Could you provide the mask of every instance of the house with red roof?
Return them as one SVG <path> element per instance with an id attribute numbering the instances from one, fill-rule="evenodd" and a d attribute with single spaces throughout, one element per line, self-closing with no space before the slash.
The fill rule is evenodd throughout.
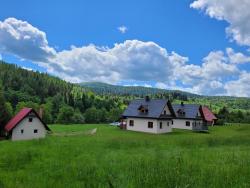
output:
<path id="1" fill-rule="evenodd" d="M 207 125 L 213 126 L 215 122 L 217 119 L 217 118 L 210 109 L 206 106 L 202 106 L 201 108 L 201 112 L 204 120 L 204 123 L 205 121 Z"/>
<path id="2" fill-rule="evenodd" d="M 15 115 L 7 124 L 5 127 L 5 131 L 7 132 L 8 137 L 12 140 L 23 140 L 36 139 L 43 138 L 45 137 L 47 132 L 50 131 L 49 127 L 45 124 L 35 110 L 31 108 L 23 108 L 20 112 Z"/>

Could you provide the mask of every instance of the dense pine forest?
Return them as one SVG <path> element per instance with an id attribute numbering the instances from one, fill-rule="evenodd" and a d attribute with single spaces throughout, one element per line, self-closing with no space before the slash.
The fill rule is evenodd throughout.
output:
<path id="1" fill-rule="evenodd" d="M 0 126 L 4 126 L 9 119 L 23 107 L 31 107 L 38 111 L 39 109 L 43 109 L 43 120 L 47 123 L 101 123 L 117 121 L 130 100 L 137 98 L 141 98 L 148 95 L 153 98 L 163 98 L 171 100 L 174 104 L 184 100 L 186 103 L 196 103 L 209 106 L 217 115 L 220 119 L 218 123 L 223 124 L 223 122 L 239 122 L 243 123 L 250 122 L 250 98 L 222 97 L 207 97 L 179 91 L 171 91 L 160 89 L 140 87 L 131 87 L 117 86 L 100 83 L 84 83 L 79 85 L 70 83 L 44 73 L 29 71 L 12 64 L 8 64 L 0 60 Z"/>

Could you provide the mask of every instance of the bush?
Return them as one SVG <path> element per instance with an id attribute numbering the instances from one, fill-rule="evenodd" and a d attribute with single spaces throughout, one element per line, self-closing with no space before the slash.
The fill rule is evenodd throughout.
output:
<path id="1" fill-rule="evenodd" d="M 65 105 L 64 106 L 60 108 L 57 118 L 57 121 L 55 122 L 59 123 L 68 124 L 73 122 L 74 110 L 72 107 Z"/>
<path id="2" fill-rule="evenodd" d="M 218 119 L 215 124 L 216 125 L 221 125 L 221 126 L 225 125 L 225 121 L 222 119 Z"/>

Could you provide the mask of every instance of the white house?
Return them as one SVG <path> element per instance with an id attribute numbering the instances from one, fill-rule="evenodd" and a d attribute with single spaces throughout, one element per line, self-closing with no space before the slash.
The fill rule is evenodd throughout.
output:
<path id="1" fill-rule="evenodd" d="M 208 125 L 213 124 L 216 118 L 210 110 L 206 107 L 202 107 L 201 105 L 191 104 L 183 104 L 172 105 L 169 100 L 161 99 L 150 99 L 148 96 L 144 99 L 138 99 L 131 102 L 123 114 L 123 128 L 128 130 L 135 131 L 153 133 L 157 134 L 171 132 L 172 128 L 192 130 L 199 131 L 208 131 Z"/>
<path id="2" fill-rule="evenodd" d="M 6 131 L 11 140 L 24 140 L 35 139 L 44 138 L 46 135 L 47 131 L 50 131 L 49 127 L 44 123 L 36 112 L 36 111 L 30 108 L 24 108 L 15 116 L 9 121 L 5 127 L 5 131 Z"/>

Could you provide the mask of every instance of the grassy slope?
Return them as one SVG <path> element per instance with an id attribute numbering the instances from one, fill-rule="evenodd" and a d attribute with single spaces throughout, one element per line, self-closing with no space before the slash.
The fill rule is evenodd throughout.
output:
<path id="1" fill-rule="evenodd" d="M 156 135 L 124 131 L 117 128 L 103 125 L 67 126 L 53 125 L 51 127 L 54 132 L 66 132 L 87 130 L 93 128 L 98 127 L 97 135 L 82 135 L 71 137 L 62 137 L 50 136 L 43 140 L 23 141 L 16 142 L 4 141 L 0 141 L 0 187 L 93 187 L 193 187 L 250 187 L 250 126 L 243 126 L 217 127 L 211 128 L 210 134 L 198 133 L 177 130 L 170 134 Z"/>

